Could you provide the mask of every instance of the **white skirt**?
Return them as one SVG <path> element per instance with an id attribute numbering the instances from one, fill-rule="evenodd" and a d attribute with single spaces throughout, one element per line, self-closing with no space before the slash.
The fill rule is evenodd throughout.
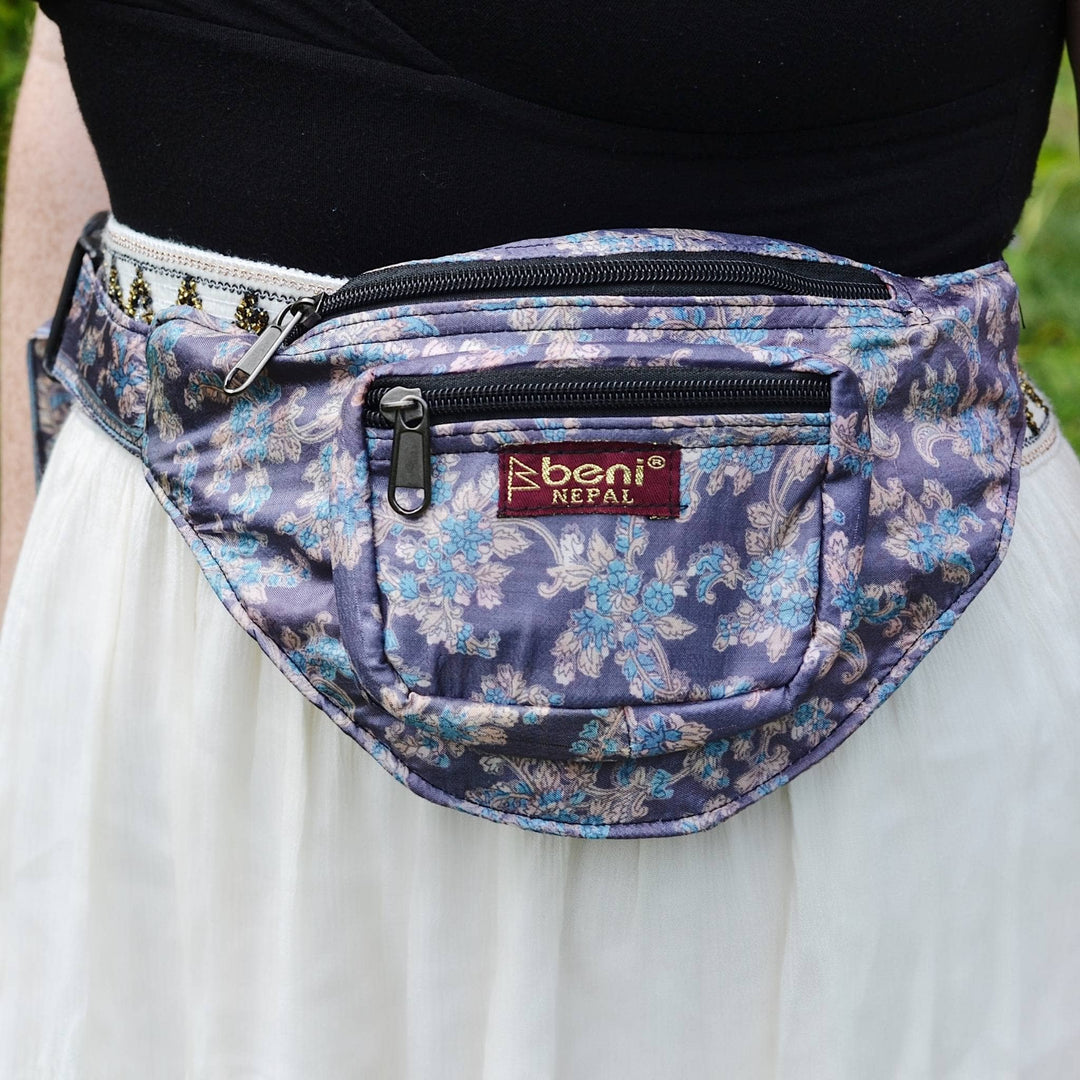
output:
<path id="1" fill-rule="evenodd" d="M 288 684 L 226 613 L 144 481 L 139 464 L 77 412 L 63 429 L 33 514 L 0 642 L 0 1070 L 2 1078 L 384 1078 L 546 1080 L 665 1077 L 814 1078 L 1054 1078 L 1080 1076 L 1080 466 L 1053 424 L 1024 470 L 1015 538 L 1004 565 L 945 640 L 859 732 L 809 773 L 708 833 L 673 839 L 592 841 L 532 834 L 431 805 L 404 789 Z"/>

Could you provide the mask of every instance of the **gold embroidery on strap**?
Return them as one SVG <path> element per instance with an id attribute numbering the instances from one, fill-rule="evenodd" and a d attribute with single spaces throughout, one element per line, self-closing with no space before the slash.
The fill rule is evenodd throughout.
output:
<path id="1" fill-rule="evenodd" d="M 125 308 L 124 300 L 115 259 L 113 259 L 108 272 L 107 293 L 108 298 L 114 303 L 121 308 Z"/>
<path id="2" fill-rule="evenodd" d="M 258 294 L 252 291 L 245 294 L 236 309 L 234 320 L 237 326 L 241 329 L 260 334 L 267 327 L 269 320 L 269 313 L 258 305 Z"/>
<path id="3" fill-rule="evenodd" d="M 131 318 L 138 318 L 149 324 L 153 319 L 154 314 L 151 294 L 141 267 L 137 267 L 125 301 L 116 264 L 114 258 L 109 268 L 106 291 L 109 298 Z"/>
<path id="4" fill-rule="evenodd" d="M 125 309 L 131 318 L 141 318 L 143 322 L 150 323 L 153 319 L 153 309 L 151 293 L 141 267 L 137 267 L 136 272 L 128 291 L 128 302 Z"/>
<path id="5" fill-rule="evenodd" d="M 1024 372 L 1020 369 L 1019 374 L 1020 383 L 1025 399 L 1025 414 L 1028 427 L 1032 435 L 1038 435 L 1049 412 L 1049 408 L 1045 400 L 1035 388 Z M 1036 416 L 1032 408 L 1033 404 L 1041 410 L 1043 418 L 1042 421 Z"/>
<path id="6" fill-rule="evenodd" d="M 179 287 L 176 300 L 177 304 L 190 306 L 201 310 L 203 305 L 197 289 L 197 282 L 193 276 L 187 274 L 182 281 Z"/>

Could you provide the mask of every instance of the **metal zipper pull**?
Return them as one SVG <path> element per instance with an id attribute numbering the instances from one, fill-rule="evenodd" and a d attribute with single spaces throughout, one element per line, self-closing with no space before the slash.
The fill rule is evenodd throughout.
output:
<path id="1" fill-rule="evenodd" d="M 387 496 L 391 508 L 403 517 L 419 516 L 429 506 L 431 498 L 431 474 L 429 409 L 419 389 L 400 386 L 391 388 L 383 394 L 379 406 L 382 416 L 394 425 L 394 430 Z M 413 508 L 404 507 L 397 499 L 398 489 L 413 489 L 422 492 L 421 502 Z"/>
<path id="2" fill-rule="evenodd" d="M 236 395 L 247 389 L 286 340 L 303 321 L 318 315 L 326 294 L 321 293 L 313 297 L 299 299 L 285 307 L 273 322 L 264 330 L 236 364 L 231 368 L 225 377 L 223 385 L 225 392 L 230 395 Z"/>

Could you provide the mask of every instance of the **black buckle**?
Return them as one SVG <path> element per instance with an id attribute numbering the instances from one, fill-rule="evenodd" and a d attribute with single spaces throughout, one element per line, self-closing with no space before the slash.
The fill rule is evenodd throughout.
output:
<path id="1" fill-rule="evenodd" d="M 52 375 L 62 342 L 65 325 L 70 311 L 84 256 L 89 255 L 96 269 L 101 259 L 100 243 L 102 230 L 109 216 L 109 211 L 99 211 L 87 222 L 74 248 L 51 325 L 41 366 L 47 375 Z"/>

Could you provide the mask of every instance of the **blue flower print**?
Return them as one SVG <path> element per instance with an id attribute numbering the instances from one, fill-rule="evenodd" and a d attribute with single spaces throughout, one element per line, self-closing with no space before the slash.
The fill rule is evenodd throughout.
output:
<path id="1" fill-rule="evenodd" d="M 648 534 L 641 519 L 619 517 L 612 542 L 595 530 L 582 551 L 580 540 L 564 548 L 562 561 L 547 571 L 555 579 L 544 595 L 553 595 L 562 588 L 569 592 L 584 588 L 583 605 L 570 613 L 568 626 L 558 637 L 553 649 L 555 681 L 566 686 L 580 674 L 598 679 L 609 656 L 613 657 L 632 694 L 642 701 L 678 701 L 689 689 L 688 676 L 670 666 L 663 641 L 682 639 L 696 628 L 674 610 L 676 599 L 687 594 L 685 578 L 679 571 L 674 553 L 669 549 L 654 562 L 655 577 L 647 582 L 636 563 L 648 546 Z"/>

